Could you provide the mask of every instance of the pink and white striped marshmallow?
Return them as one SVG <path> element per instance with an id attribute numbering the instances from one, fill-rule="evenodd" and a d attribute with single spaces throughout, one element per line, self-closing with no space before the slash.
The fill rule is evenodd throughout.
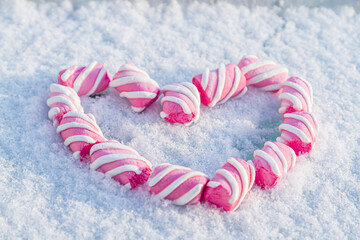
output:
<path id="1" fill-rule="evenodd" d="M 247 85 L 251 85 L 263 91 L 271 91 L 275 92 L 279 90 L 282 86 L 282 82 L 286 81 L 288 76 L 288 72 L 287 68 L 278 65 L 271 61 L 265 61 L 260 59 L 255 56 L 249 55 L 251 56 L 246 56 L 242 58 L 238 64 L 238 68 L 239 67 L 243 73 L 246 79 Z"/>
<path id="2" fill-rule="evenodd" d="M 120 93 L 120 97 L 124 97 L 127 98 L 132 106 L 133 111 L 137 112 L 141 112 L 145 110 L 151 104 L 156 101 L 160 94 L 160 90 L 158 84 L 155 80 L 151 79 L 149 75 L 144 71 L 137 67 L 132 63 L 126 63 L 120 67 L 118 71 L 114 76 L 109 86 L 114 88 Z"/>
<path id="3" fill-rule="evenodd" d="M 59 72 L 58 79 L 59 84 L 73 88 L 79 96 L 87 95 L 88 96 L 104 91 L 108 87 L 110 80 L 107 72 L 103 65 L 94 61 L 87 67 L 80 67 L 75 65 L 63 70 Z"/>
<path id="4" fill-rule="evenodd" d="M 188 125 L 198 120 L 200 115 L 200 95 L 196 87 L 191 83 L 188 82 L 178 83 L 168 85 L 163 88 L 162 91 L 164 93 L 164 97 L 161 100 L 163 111 L 159 114 L 163 119 L 172 124 L 177 123 Z"/>
<path id="5" fill-rule="evenodd" d="M 167 163 L 156 166 L 154 170 L 149 182 L 150 193 L 162 199 L 172 200 L 175 205 L 195 204 L 199 203 L 201 200 L 205 186 L 208 181 L 208 179 L 204 173 L 197 171 L 192 170 L 188 168 L 176 165 L 172 165 Z"/>
<path id="6" fill-rule="evenodd" d="M 288 171 L 294 167 L 296 162 L 296 156 L 294 150 L 286 145 L 282 143 L 278 142 L 272 142 L 268 141 L 261 150 L 255 150 L 254 155 L 253 163 L 255 167 L 256 171 L 255 183 L 263 188 L 272 188 L 276 186 L 282 179 L 286 175 Z"/>
<path id="7" fill-rule="evenodd" d="M 64 86 L 57 84 L 50 84 L 50 97 L 47 101 L 47 105 L 51 108 L 49 109 L 48 116 L 53 122 L 53 126 L 57 127 L 63 116 L 65 114 L 70 111 L 83 112 L 83 108 L 82 108 L 80 99 L 77 94 L 72 88 Z"/>
<path id="8" fill-rule="evenodd" d="M 281 106 L 279 109 L 279 113 L 282 114 L 296 112 L 311 112 L 313 103 L 313 93 L 312 88 L 310 83 L 305 80 L 293 76 L 283 83 L 282 91 L 278 98 L 281 100 Z"/>
<path id="9" fill-rule="evenodd" d="M 244 198 L 248 192 L 252 188 L 255 178 L 255 169 L 252 162 L 236 158 L 229 158 L 226 164 L 223 165 L 221 169 L 217 170 L 215 176 L 212 180 L 207 183 L 206 188 L 204 194 L 204 201 L 217 206 L 225 211 L 235 211 L 240 205 Z"/>
<path id="10" fill-rule="evenodd" d="M 64 146 L 69 146 L 73 152 L 73 156 L 78 159 L 81 159 L 89 154 L 91 146 L 96 143 L 106 141 L 101 130 L 97 124 L 93 115 L 79 112 L 67 112 L 63 117 L 59 125 L 56 130 L 62 137 L 64 141 Z"/>
<path id="11" fill-rule="evenodd" d="M 192 82 L 197 88 L 200 94 L 201 99 L 201 103 L 207 106 L 212 107 L 217 104 L 221 104 L 226 102 L 231 98 L 240 97 L 244 95 L 247 91 L 245 78 L 243 74 L 237 66 L 233 64 L 220 64 L 220 68 L 210 71 L 207 67 L 203 73 L 193 77 Z"/>
<path id="12" fill-rule="evenodd" d="M 151 174 L 152 170 L 152 164 L 148 160 L 141 156 L 139 154 L 137 151 L 130 147 L 122 144 L 114 140 L 94 144 L 91 148 L 90 153 L 91 158 L 90 167 L 91 169 L 99 171 L 108 175 L 112 177 L 116 181 L 125 186 L 132 189 L 147 182 Z"/>
<path id="13" fill-rule="evenodd" d="M 277 141 L 285 144 L 292 148 L 295 152 L 298 157 L 301 154 L 310 152 L 316 140 L 317 130 L 318 132 L 318 127 L 316 119 L 313 114 L 306 112 L 295 112 L 289 113 L 284 114 L 284 121 L 279 127 L 281 132 L 281 136 L 276 139 Z"/>

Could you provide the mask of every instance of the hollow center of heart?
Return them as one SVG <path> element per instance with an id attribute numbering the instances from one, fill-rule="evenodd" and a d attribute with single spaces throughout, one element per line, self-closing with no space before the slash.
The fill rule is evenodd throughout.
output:
<path id="1" fill-rule="evenodd" d="M 230 100 L 224 104 L 210 108 L 201 105 L 200 120 L 191 126 L 171 125 L 160 118 L 161 106 L 159 100 L 142 113 L 133 113 L 127 100 L 119 97 L 117 91 L 109 90 L 102 96 L 94 98 L 82 97 L 82 104 L 86 113 L 92 113 L 95 117 L 106 138 L 110 140 L 115 139 L 134 148 L 143 156 L 152 162 L 153 166 L 166 162 L 192 168 L 201 171 L 210 176 L 225 163 L 228 157 L 236 157 L 251 161 L 254 150 L 261 148 L 266 141 L 274 141 L 279 134 L 278 127 L 282 120 L 281 116 L 278 112 L 280 102 L 274 94 L 262 92 L 250 87 L 248 93 L 241 98 Z"/>

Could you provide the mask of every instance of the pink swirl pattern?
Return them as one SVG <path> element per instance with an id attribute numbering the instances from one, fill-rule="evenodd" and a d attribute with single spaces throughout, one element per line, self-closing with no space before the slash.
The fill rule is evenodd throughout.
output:
<path id="1" fill-rule="evenodd" d="M 282 82 L 286 81 L 288 74 L 288 70 L 284 67 L 278 65 L 271 61 L 266 61 L 259 59 L 255 56 L 246 56 L 242 58 L 238 64 L 238 66 L 244 74 L 246 79 L 247 85 L 251 85 L 263 91 L 271 91 L 275 92 L 279 90 L 282 86 Z"/>
<path id="2" fill-rule="evenodd" d="M 50 97 L 47 101 L 47 105 L 51 108 L 49 109 L 48 116 L 53 122 L 53 126 L 57 127 L 63 116 L 65 114 L 70 111 L 83 112 L 83 108 L 82 108 L 80 99 L 77 94 L 72 88 L 64 86 L 57 84 L 50 84 Z"/>
<path id="3" fill-rule="evenodd" d="M 297 77 L 291 77 L 283 83 L 282 91 L 278 98 L 281 100 L 281 106 L 279 109 L 279 113 L 282 114 L 296 112 L 312 112 L 313 98 L 313 93 L 312 88 L 310 83 L 305 80 L 301 79 Z"/>
<path id="4" fill-rule="evenodd" d="M 115 140 L 111 140 L 94 144 L 91 148 L 90 151 L 91 160 L 90 164 L 90 168 L 101 172 L 112 177 L 117 182 L 130 188 L 135 188 L 139 185 L 146 183 L 150 176 L 152 171 L 152 164 L 132 148 L 122 144 Z"/>
<path id="5" fill-rule="evenodd" d="M 161 100 L 163 111 L 159 114 L 163 119 L 172 124 L 177 123 L 188 125 L 198 120 L 200 115 L 200 95 L 196 87 L 192 83 L 184 82 L 177 84 L 171 84 L 166 86 L 162 89 L 164 96 Z"/>
<path id="6" fill-rule="evenodd" d="M 156 101 L 160 94 L 160 90 L 158 85 L 156 81 L 150 78 L 150 76 L 144 71 L 135 66 L 133 63 L 126 63 L 120 67 L 118 71 L 114 76 L 109 86 L 114 88 L 120 93 L 120 97 L 124 97 L 127 98 L 132 106 L 133 111 L 137 112 L 141 112 L 145 110 L 151 104 Z"/>
<path id="7" fill-rule="evenodd" d="M 67 112 L 63 117 L 56 131 L 60 134 L 64 141 L 64 146 L 69 146 L 73 153 L 73 156 L 78 159 L 81 159 L 89 154 L 90 149 L 92 145 L 98 142 L 102 142 L 106 141 L 106 140 L 97 124 L 93 115 L 79 112 Z"/>
<path id="8" fill-rule="evenodd" d="M 219 68 L 215 70 L 209 71 L 209 69 L 206 69 L 203 74 L 199 74 L 192 79 L 193 84 L 197 87 L 201 97 L 201 103 L 207 106 L 212 107 L 217 104 L 221 104 L 226 102 L 231 98 L 240 97 L 245 94 L 247 90 L 246 86 L 246 82 L 245 78 L 243 74 L 237 66 L 233 64 L 226 64 L 228 65 L 221 64 Z"/>
<path id="9" fill-rule="evenodd" d="M 102 64 L 94 61 L 87 67 L 79 67 L 75 65 L 63 70 L 59 72 L 58 79 L 58 84 L 66 86 L 73 88 L 77 93 L 79 97 L 85 95 L 89 96 L 103 91 L 108 87 L 110 80 L 107 72 Z"/>
<path id="10" fill-rule="evenodd" d="M 248 192 L 252 188 L 255 178 L 255 169 L 251 161 L 247 162 L 244 160 L 236 158 L 229 158 L 226 164 L 222 166 L 222 168 L 216 171 L 216 175 L 212 180 L 207 183 L 206 189 L 204 193 L 204 201 L 217 206 L 225 211 L 235 211 L 240 205 L 244 198 Z"/>
<path id="11" fill-rule="evenodd" d="M 159 198 L 173 201 L 174 204 L 179 205 L 192 204 L 196 204 L 200 202 L 202 197 L 205 186 L 208 181 L 208 179 L 204 173 L 192 170 L 188 168 L 176 165 L 175 166 L 167 163 L 156 166 L 149 182 L 150 192 Z"/>
<path id="12" fill-rule="evenodd" d="M 288 113 L 284 114 L 284 121 L 279 127 L 281 132 L 281 136 L 276 139 L 277 141 L 285 144 L 292 148 L 295 152 L 298 157 L 301 154 L 308 153 L 312 148 L 315 142 L 318 129 L 317 121 L 313 114 L 306 112 L 295 112 L 293 113 Z"/>
<path id="13" fill-rule="evenodd" d="M 261 150 L 256 150 L 254 153 L 254 157 L 253 162 L 256 170 L 256 174 L 255 183 L 263 188 L 272 188 L 276 186 L 282 179 L 286 175 L 288 171 L 294 167 L 296 162 L 296 156 L 294 150 L 286 145 L 282 143 L 278 142 L 271 142 L 267 141 Z"/>

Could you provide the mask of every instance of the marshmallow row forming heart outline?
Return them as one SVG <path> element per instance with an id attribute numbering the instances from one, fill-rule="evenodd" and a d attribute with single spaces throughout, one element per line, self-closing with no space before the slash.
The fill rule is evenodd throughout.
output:
<path id="1" fill-rule="evenodd" d="M 102 63 L 93 62 L 87 67 L 72 66 L 59 72 L 58 83 L 50 85 L 50 98 L 46 101 L 50 109 L 48 115 L 64 141 L 65 146 L 69 146 L 75 158 L 89 161 L 90 168 L 107 174 L 122 185 L 132 189 L 147 183 L 150 193 L 159 198 L 170 200 L 176 205 L 195 204 L 205 201 L 226 211 L 234 211 L 239 207 L 245 196 L 252 187 L 254 182 L 262 188 L 274 188 L 295 165 L 297 156 L 310 152 L 315 142 L 318 129 L 317 121 L 311 112 L 313 103 L 313 93 L 310 83 L 298 77 L 288 77 L 288 70 L 270 61 L 265 61 L 253 56 L 244 56 L 238 64 L 220 64 L 219 68 L 211 71 L 207 69 L 201 74 L 193 77 L 192 82 L 174 83 L 160 89 L 158 83 L 144 71 L 131 63 L 123 64 L 111 80 Z M 117 141 L 106 139 L 92 114 L 85 114 L 79 97 L 83 95 L 89 96 L 104 91 L 109 86 L 116 89 L 122 97 L 128 98 L 134 112 L 142 112 L 163 94 L 161 101 L 164 110 L 159 114 L 166 122 L 188 125 L 199 120 L 201 103 L 209 108 L 224 103 L 230 99 L 243 96 L 247 91 L 248 86 L 275 93 L 281 102 L 279 110 L 285 121 L 278 127 L 282 134 L 273 142 L 267 141 L 262 149 L 254 150 L 254 159 L 247 161 L 237 158 L 229 158 L 210 181 L 204 173 L 180 166 L 167 163 L 158 165 L 153 170 L 151 162 L 140 155 L 136 150 Z"/>

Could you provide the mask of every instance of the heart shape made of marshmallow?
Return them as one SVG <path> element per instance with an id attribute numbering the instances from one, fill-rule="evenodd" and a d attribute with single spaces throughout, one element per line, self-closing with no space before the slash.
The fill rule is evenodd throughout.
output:
<path id="1" fill-rule="evenodd" d="M 176 205 L 195 204 L 206 202 L 225 211 L 235 211 L 255 183 L 262 188 L 274 188 L 295 165 L 297 156 L 310 152 L 316 140 L 318 125 L 312 112 L 313 96 L 311 85 L 306 81 L 297 77 L 288 77 L 288 70 L 270 61 L 265 61 L 253 56 L 244 56 L 238 64 L 220 64 L 219 68 L 211 71 L 207 68 L 203 73 L 193 77 L 192 82 L 173 83 L 162 87 L 143 70 L 130 63 L 123 64 L 111 80 L 102 63 L 94 62 L 87 67 L 72 66 L 59 72 L 57 84 L 50 84 L 50 98 L 46 101 L 50 109 L 48 115 L 64 141 L 65 146 L 69 146 L 75 158 L 88 161 L 90 169 L 102 172 L 126 187 L 133 189 L 140 185 L 147 184 L 150 193 L 159 198 L 170 200 Z M 117 90 L 121 96 L 128 99 L 134 112 L 142 112 L 163 94 L 160 102 L 163 109 L 160 115 L 164 120 L 172 124 L 190 125 L 200 119 L 200 104 L 210 107 L 224 103 L 231 99 L 243 96 L 247 91 L 248 86 L 275 93 L 281 102 L 279 110 L 285 120 L 279 127 L 281 134 L 275 142 L 267 141 L 262 149 L 254 150 L 254 159 L 248 161 L 238 158 L 230 158 L 215 174 L 211 181 L 204 173 L 185 167 L 166 163 L 153 167 L 150 161 L 142 156 L 134 149 L 115 140 L 109 140 L 104 136 L 93 115 L 84 113 L 79 96 L 96 94 L 110 87 Z"/>

